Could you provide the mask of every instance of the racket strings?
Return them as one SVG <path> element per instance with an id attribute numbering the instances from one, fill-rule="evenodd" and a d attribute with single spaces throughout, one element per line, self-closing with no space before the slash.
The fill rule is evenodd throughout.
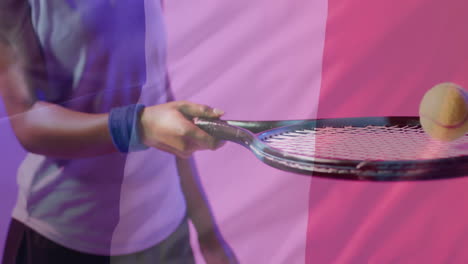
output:
<path id="1" fill-rule="evenodd" d="M 368 126 L 366 127 L 351 127 L 335 128 L 329 127 L 309 129 L 304 129 L 284 132 L 276 135 L 270 135 L 262 140 L 272 147 L 292 155 L 296 155 L 314 158 L 321 158 L 351 160 L 416 160 L 435 159 L 461 156 L 465 155 L 468 149 L 468 137 L 464 137 L 453 142 L 443 142 L 432 139 L 418 126 Z"/>

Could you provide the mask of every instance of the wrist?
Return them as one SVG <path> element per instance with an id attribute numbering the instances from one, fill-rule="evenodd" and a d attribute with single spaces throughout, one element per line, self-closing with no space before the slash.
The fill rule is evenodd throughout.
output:
<path id="1" fill-rule="evenodd" d="M 109 116 L 108 125 L 114 146 L 122 153 L 126 153 L 130 151 L 135 151 L 147 149 L 148 147 L 144 145 L 140 136 L 141 134 L 140 116 L 142 111 L 144 110 L 145 106 L 141 104 L 135 104 L 122 107 L 113 108 L 110 112 Z"/>
<path id="2" fill-rule="evenodd" d="M 146 145 L 148 146 L 152 145 L 148 141 L 146 129 L 148 128 L 150 123 L 149 116 L 149 112 L 147 107 L 146 107 L 140 111 L 139 116 L 138 123 L 138 127 L 140 135 L 139 134 L 141 142 Z"/>
<path id="3" fill-rule="evenodd" d="M 132 151 L 137 151 L 144 150 L 148 149 L 148 146 L 144 143 L 144 139 L 143 137 L 144 133 L 143 128 L 141 117 L 142 117 L 143 111 L 147 108 L 142 104 L 137 104 L 133 114 L 134 114 L 132 122 L 132 132 L 130 140 L 129 150 Z"/>
<path id="4" fill-rule="evenodd" d="M 217 228 L 211 228 L 208 230 L 202 230 L 200 233 L 197 229 L 198 234 L 197 238 L 199 242 L 199 244 L 202 244 L 208 247 L 213 246 L 215 246 L 219 244 L 223 241 L 223 239 L 220 232 L 219 232 Z"/>

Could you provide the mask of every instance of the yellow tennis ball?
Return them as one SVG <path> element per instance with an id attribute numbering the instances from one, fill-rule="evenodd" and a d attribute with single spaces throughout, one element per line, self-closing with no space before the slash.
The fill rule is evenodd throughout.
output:
<path id="1" fill-rule="evenodd" d="M 453 83 L 442 83 L 435 86 L 426 92 L 420 104 L 419 111 L 421 125 L 424 131 L 432 137 L 439 140 L 448 141 L 454 140 L 463 136 L 468 131 L 468 105 L 467 100 L 468 96 L 464 89 L 458 85 Z"/>

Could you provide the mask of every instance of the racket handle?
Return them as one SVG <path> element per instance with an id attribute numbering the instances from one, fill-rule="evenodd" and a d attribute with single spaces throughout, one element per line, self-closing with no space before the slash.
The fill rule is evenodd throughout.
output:
<path id="1" fill-rule="evenodd" d="M 225 121 L 217 119 L 212 119 L 194 118 L 194 124 L 204 131 L 220 140 L 226 140 L 234 142 L 240 144 L 244 146 L 249 147 L 252 142 L 253 142 L 255 135 L 245 129 L 238 127 L 230 125 Z"/>
<path id="2" fill-rule="evenodd" d="M 193 120 L 194 124 L 198 126 L 201 129 L 213 136 L 215 136 L 220 133 L 219 132 L 220 128 L 221 128 L 225 125 L 227 125 L 227 122 L 221 120 L 211 119 L 207 119 L 195 117 Z"/>

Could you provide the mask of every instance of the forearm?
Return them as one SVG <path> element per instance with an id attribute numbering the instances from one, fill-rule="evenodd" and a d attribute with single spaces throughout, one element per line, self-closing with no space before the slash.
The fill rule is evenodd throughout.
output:
<path id="1" fill-rule="evenodd" d="M 111 136 L 108 127 L 108 114 L 90 114 L 73 111 L 55 104 L 43 102 L 35 102 L 29 111 L 9 117 L 16 135 L 20 142 L 28 151 L 39 154 L 60 158 L 81 158 L 95 156 L 115 152 L 116 150 L 112 142 Z"/>
<path id="2" fill-rule="evenodd" d="M 194 225 L 198 235 L 199 246 L 206 263 L 238 263 L 236 256 L 228 244 L 227 244 L 219 230 L 211 213 L 208 202 L 204 194 L 197 172 L 193 158 L 185 159 L 177 158 L 177 163 L 181 180 L 182 187 L 187 203 L 188 215 Z"/>
<path id="3" fill-rule="evenodd" d="M 187 212 L 198 233 L 199 239 L 203 239 L 203 237 L 207 237 L 217 235 L 218 230 L 215 223 L 214 217 L 213 217 L 207 200 L 205 196 L 192 158 L 187 159 L 177 158 L 177 162 L 182 188 L 187 204 Z"/>

